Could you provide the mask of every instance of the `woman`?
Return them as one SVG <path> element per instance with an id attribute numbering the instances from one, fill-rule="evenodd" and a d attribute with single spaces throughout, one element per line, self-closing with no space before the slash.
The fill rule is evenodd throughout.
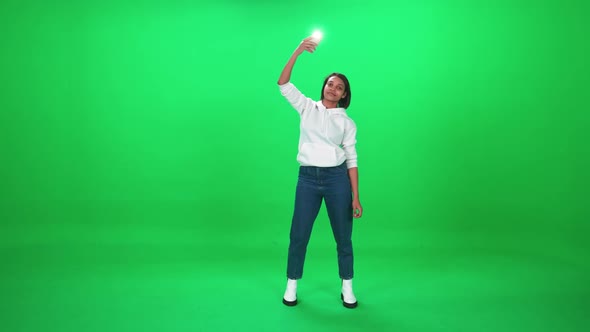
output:
<path id="1" fill-rule="evenodd" d="M 297 280 L 302 277 L 306 250 L 315 220 L 324 199 L 337 247 L 339 272 L 342 282 L 341 298 L 345 307 L 354 308 L 358 305 L 352 289 L 353 267 L 352 228 L 353 217 L 358 218 L 362 217 L 362 208 L 359 198 L 357 156 L 355 147 L 356 139 L 356 126 L 346 113 L 346 108 L 350 105 L 351 95 L 350 86 L 347 78 L 342 74 L 334 73 L 327 76 L 321 92 L 321 100 L 317 102 L 304 96 L 290 81 L 291 72 L 298 57 L 305 51 L 313 53 L 317 45 L 310 36 L 300 43 L 285 66 L 278 81 L 281 93 L 300 114 L 300 130 L 299 149 L 297 159 L 300 164 L 294 211 L 291 227 L 287 269 L 287 286 L 283 299 L 284 305 L 293 306 L 297 304 Z"/>

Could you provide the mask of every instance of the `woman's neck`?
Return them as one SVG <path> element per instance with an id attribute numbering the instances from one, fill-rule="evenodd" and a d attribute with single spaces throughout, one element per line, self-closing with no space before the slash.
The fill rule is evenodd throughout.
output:
<path id="1" fill-rule="evenodd" d="M 333 108 L 337 108 L 338 107 L 338 103 L 336 102 L 332 102 L 325 99 L 324 100 L 323 98 L 322 103 L 327 109 Z"/>

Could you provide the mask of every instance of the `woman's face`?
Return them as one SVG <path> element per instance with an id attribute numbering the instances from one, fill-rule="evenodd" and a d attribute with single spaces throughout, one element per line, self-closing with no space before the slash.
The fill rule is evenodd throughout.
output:
<path id="1" fill-rule="evenodd" d="M 323 91 L 324 93 L 324 99 L 329 101 L 338 103 L 341 98 L 345 97 L 345 86 L 344 82 L 338 76 L 333 76 L 328 79 Z"/>

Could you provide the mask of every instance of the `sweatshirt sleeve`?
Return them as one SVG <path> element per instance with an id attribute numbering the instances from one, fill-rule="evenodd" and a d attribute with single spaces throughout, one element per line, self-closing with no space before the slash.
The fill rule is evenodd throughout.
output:
<path id="1" fill-rule="evenodd" d="M 342 147 L 345 153 L 346 159 L 347 168 L 351 168 L 358 167 L 357 161 L 356 142 L 356 133 L 357 131 L 355 123 L 350 119 L 350 125 L 345 129 L 342 145 Z"/>
<path id="2" fill-rule="evenodd" d="M 304 111 L 314 108 L 315 102 L 311 98 L 304 96 L 292 83 L 288 82 L 282 85 L 278 85 L 282 94 L 287 100 L 295 109 L 299 114 L 303 114 Z"/>

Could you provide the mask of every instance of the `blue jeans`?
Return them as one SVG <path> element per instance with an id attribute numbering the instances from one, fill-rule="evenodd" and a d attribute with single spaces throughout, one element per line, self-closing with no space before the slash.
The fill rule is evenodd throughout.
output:
<path id="1" fill-rule="evenodd" d="M 302 277 L 307 246 L 309 241 L 314 222 L 318 214 L 323 200 L 325 201 L 328 214 L 336 243 L 340 278 L 345 279 L 353 279 L 352 220 L 352 191 L 346 163 L 335 167 L 324 167 L 300 166 L 296 192 L 295 205 L 290 234 L 290 242 L 288 255 L 287 274 L 288 279 L 298 279 Z"/>

